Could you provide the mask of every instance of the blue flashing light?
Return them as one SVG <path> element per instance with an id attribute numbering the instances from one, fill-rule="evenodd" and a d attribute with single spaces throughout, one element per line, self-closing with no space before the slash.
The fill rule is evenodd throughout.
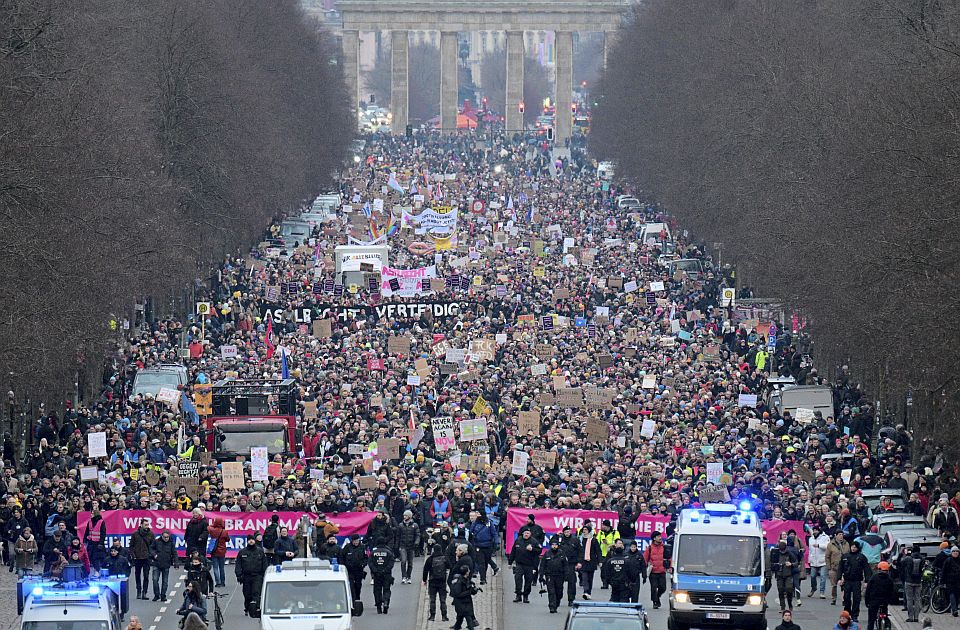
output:
<path id="1" fill-rule="evenodd" d="M 741 511 L 748 512 L 752 510 L 752 505 L 750 501 L 745 500 L 745 501 L 740 502 L 739 507 Z"/>
<path id="2" fill-rule="evenodd" d="M 32 590 L 32 594 L 35 596 L 42 596 L 44 591 L 43 590 L 42 586 L 35 586 Z"/>
<path id="3" fill-rule="evenodd" d="M 700 512 L 695 510 L 690 512 L 690 517 L 691 521 L 698 521 L 700 518 Z"/>
<path id="4" fill-rule="evenodd" d="M 91 595 L 99 595 L 100 591 L 100 587 L 96 585 L 90 585 L 88 589 L 88 593 Z"/>

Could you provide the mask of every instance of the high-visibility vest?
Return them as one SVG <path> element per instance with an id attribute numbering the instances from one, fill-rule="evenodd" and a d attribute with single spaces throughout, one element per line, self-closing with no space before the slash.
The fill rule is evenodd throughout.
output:
<path id="1" fill-rule="evenodd" d="M 612 530 L 609 532 L 604 532 L 601 530 L 596 533 L 596 538 L 600 546 L 602 555 L 606 557 L 610 548 L 613 546 L 614 541 L 620 538 L 620 533 L 616 530 Z"/>

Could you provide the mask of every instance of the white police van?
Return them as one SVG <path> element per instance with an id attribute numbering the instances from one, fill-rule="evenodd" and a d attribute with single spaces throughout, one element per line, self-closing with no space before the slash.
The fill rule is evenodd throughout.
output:
<path id="1" fill-rule="evenodd" d="M 325 630 L 351 630 L 353 617 L 362 615 L 362 603 L 353 603 L 346 570 L 338 565 L 327 560 L 311 558 L 298 558 L 269 569 L 264 577 L 260 601 L 261 630 L 299 630 L 321 628 Z"/>
<path id="2" fill-rule="evenodd" d="M 707 502 L 702 509 L 687 509 L 680 512 L 673 545 L 671 586 L 668 623 L 669 630 L 687 630 L 692 627 L 720 626 L 761 630 L 766 628 L 766 601 L 764 591 L 765 540 L 760 522 L 748 501 L 739 506 Z"/>
<path id="3" fill-rule="evenodd" d="M 66 574 L 63 580 L 26 576 L 17 583 L 17 613 L 22 616 L 21 630 L 120 630 L 124 629 L 123 618 L 129 608 L 126 577 L 77 579 Z"/>

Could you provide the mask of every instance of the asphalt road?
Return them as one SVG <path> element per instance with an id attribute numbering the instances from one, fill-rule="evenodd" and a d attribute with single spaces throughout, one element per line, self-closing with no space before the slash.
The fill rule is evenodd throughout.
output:
<path id="1" fill-rule="evenodd" d="M 386 617 L 377 614 L 373 599 L 373 591 L 368 578 L 360 595 L 366 612 L 360 617 L 354 619 L 354 629 L 359 630 L 370 630 L 383 628 L 385 622 L 397 629 L 415 628 L 420 586 L 418 582 L 408 585 L 400 583 L 400 572 L 398 564 L 393 571 L 396 581 L 393 588 L 390 612 Z M 145 630 L 175 630 L 179 621 L 176 611 L 182 601 L 184 571 L 171 572 L 167 604 L 131 599 L 130 614 L 138 616 Z M 220 600 L 224 615 L 224 628 L 228 630 L 260 630 L 260 621 L 244 616 L 242 592 L 234 577 L 233 565 L 227 564 L 227 586 L 216 590 L 227 596 Z M 417 560 L 413 576 L 417 577 L 422 569 L 422 559 Z M 135 580 L 131 576 L 130 591 L 135 594 Z M 211 614 L 207 617 L 212 620 L 213 604 L 211 600 L 208 607 Z M 152 589 L 149 594 L 152 600 Z"/>
<path id="2" fill-rule="evenodd" d="M 513 603 L 514 591 L 513 575 L 509 570 L 500 574 L 504 579 L 503 587 L 504 627 L 508 629 L 523 628 L 542 630 L 562 630 L 569 609 L 565 599 L 558 614 L 549 614 L 546 595 L 540 596 L 535 589 L 530 598 L 530 604 Z M 822 600 L 816 598 L 808 599 L 804 591 L 801 607 L 794 607 L 794 621 L 804 630 L 813 630 L 833 627 L 841 610 L 840 604 L 831 607 L 828 590 L 828 599 Z M 651 629 L 656 630 L 665 630 L 667 626 L 667 599 L 665 595 L 662 599 L 663 605 L 661 609 L 653 610 L 650 596 L 649 585 L 642 585 L 640 601 L 648 610 Z M 769 601 L 772 605 L 767 614 L 768 628 L 771 630 L 781 623 L 776 589 L 774 586 L 769 595 Z M 593 601 L 609 601 L 611 590 L 601 590 L 598 576 L 595 581 Z M 861 627 L 865 628 L 867 619 L 866 610 L 861 607 Z M 804 590 L 809 589 L 809 581 L 804 581 Z M 578 600 L 582 596 L 578 590 Z"/>

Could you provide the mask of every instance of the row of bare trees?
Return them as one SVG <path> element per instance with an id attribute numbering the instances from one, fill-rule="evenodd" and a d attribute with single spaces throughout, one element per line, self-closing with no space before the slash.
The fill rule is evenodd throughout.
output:
<path id="1" fill-rule="evenodd" d="M 684 2 L 645 0 L 609 55 L 590 141 L 595 154 L 618 161 L 620 171 L 665 205 L 704 241 L 724 243 L 724 260 L 734 251 L 740 277 L 765 295 L 782 297 L 801 309 L 812 324 L 820 370 L 847 362 L 885 406 L 902 408 L 908 392 L 913 392 L 913 427 L 931 432 L 956 427 L 960 386 L 960 336 L 955 332 L 960 313 L 960 91 L 960 5 L 939 0 L 778 2 L 763 0 Z"/>
<path id="2" fill-rule="evenodd" d="M 332 42 L 305 18 L 295 0 L 171 0 L 154 4 L 108 0 L 92 4 L 63 0 L 0 0 L 0 296 L 0 388 L 34 396 L 66 393 L 77 371 L 93 371 L 116 335 L 108 325 L 113 316 L 128 312 L 134 300 L 189 285 L 225 256 L 254 243 L 272 217 L 293 209 L 329 184 L 344 155 L 354 122 Z"/>

